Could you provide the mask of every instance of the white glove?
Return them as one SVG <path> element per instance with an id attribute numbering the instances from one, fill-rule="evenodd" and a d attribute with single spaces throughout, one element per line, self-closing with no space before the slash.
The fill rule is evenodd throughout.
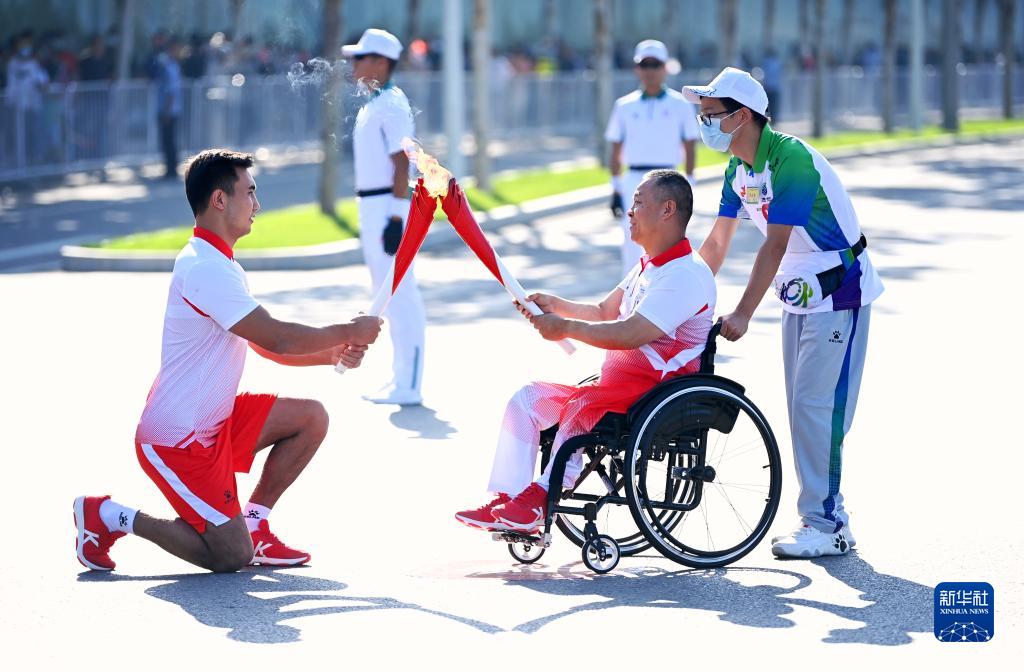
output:
<path id="1" fill-rule="evenodd" d="M 389 218 L 394 217 L 398 217 L 404 222 L 406 221 L 410 210 L 411 202 L 409 199 L 401 198 L 392 196 L 388 214 Z"/>

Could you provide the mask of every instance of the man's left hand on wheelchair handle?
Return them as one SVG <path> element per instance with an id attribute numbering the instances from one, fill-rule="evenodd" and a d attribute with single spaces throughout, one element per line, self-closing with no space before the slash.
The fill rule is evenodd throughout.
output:
<path id="1" fill-rule="evenodd" d="M 744 335 L 748 328 L 750 318 L 738 312 L 733 312 L 720 318 L 719 321 L 722 325 L 720 333 L 722 337 L 730 341 L 736 341 Z"/>

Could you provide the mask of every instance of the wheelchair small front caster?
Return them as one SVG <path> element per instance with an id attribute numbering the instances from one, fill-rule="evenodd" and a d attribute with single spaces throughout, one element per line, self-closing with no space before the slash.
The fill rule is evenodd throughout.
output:
<path id="1" fill-rule="evenodd" d="M 545 549 L 542 545 L 525 541 L 520 541 L 508 544 L 508 549 L 513 558 L 519 562 L 525 564 L 531 564 L 536 562 L 544 555 Z"/>
<path id="2" fill-rule="evenodd" d="M 607 535 L 598 535 L 587 540 L 582 549 L 582 558 L 585 565 L 591 570 L 599 574 L 604 574 L 614 569 L 617 565 L 620 558 L 620 551 L 617 542 L 611 537 Z"/>

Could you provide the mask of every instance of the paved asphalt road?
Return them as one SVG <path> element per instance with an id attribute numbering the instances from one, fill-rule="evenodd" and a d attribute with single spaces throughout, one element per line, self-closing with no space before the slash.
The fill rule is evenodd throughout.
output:
<path id="1" fill-rule="evenodd" d="M 878 665 L 948 669 L 1009 669 L 1022 652 L 1022 539 L 1014 502 L 1024 461 L 1013 418 L 1020 412 L 1022 368 L 1017 311 L 1024 141 L 846 160 L 839 168 L 856 204 L 888 289 L 875 308 L 864 388 L 846 451 L 843 485 L 859 545 L 848 557 L 778 562 L 764 543 L 733 567 L 693 572 L 651 553 L 623 560 L 613 574 L 596 578 L 582 566 L 576 547 L 560 537 L 537 566 L 515 566 L 502 545 L 453 521 L 454 510 L 481 502 L 497 427 L 508 395 L 530 378 L 574 381 L 597 369 L 601 353 L 585 348 L 572 357 L 536 337 L 480 265 L 463 248 L 427 253 L 417 265 L 429 312 L 424 408 L 370 406 L 358 397 L 386 379 L 389 355 L 385 342 L 374 349 L 364 369 L 339 378 L 328 369 L 286 370 L 252 356 L 242 387 L 322 399 L 332 414 L 330 435 L 309 469 L 276 507 L 272 524 L 285 540 L 314 553 L 310 567 L 215 576 L 198 571 L 137 538 L 121 539 L 113 550 L 119 570 L 111 574 L 83 573 L 72 552 L 71 502 L 76 494 L 110 494 L 156 515 L 171 511 L 135 463 L 133 429 L 156 367 L 166 275 L 19 273 L 1 275 L 5 463 L 1 478 L 7 506 L 0 629 L 6 669 L 380 669 L 400 665 L 433 669 L 580 668 L 857 669 Z M 503 229 L 498 248 L 526 285 L 581 298 L 598 298 L 617 282 L 617 234 L 602 208 Z M 791 464 L 780 359 L 779 308 L 766 300 L 744 340 L 720 346 L 720 373 L 742 382 L 775 428 L 784 458 L 784 498 L 772 535 L 793 526 L 796 484 Z M 318 323 L 345 317 L 369 304 L 363 267 L 327 271 L 250 274 L 255 293 L 274 314 Z M 942 644 L 932 634 L 933 588 L 943 581 L 987 581 L 995 587 L 995 637 L 987 644 Z M 750 227 L 742 231 L 720 281 L 720 313 L 735 305 L 759 241 Z M 700 186 L 690 238 L 704 238 L 717 205 L 717 186 Z"/>

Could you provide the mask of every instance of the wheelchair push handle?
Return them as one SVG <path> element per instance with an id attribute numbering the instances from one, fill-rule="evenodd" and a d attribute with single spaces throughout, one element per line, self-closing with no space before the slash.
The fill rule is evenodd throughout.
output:
<path id="1" fill-rule="evenodd" d="M 715 343 L 717 338 L 720 334 L 722 326 L 721 318 L 712 325 L 712 326 L 710 331 L 708 335 L 707 342 L 708 346 L 715 347 Z"/>
<path id="2" fill-rule="evenodd" d="M 714 361 L 717 350 L 717 344 L 716 340 L 719 336 L 721 331 L 722 325 L 720 320 L 713 324 L 709 332 L 703 353 L 701 355 L 701 360 L 700 371 L 703 373 L 714 373 Z"/>

